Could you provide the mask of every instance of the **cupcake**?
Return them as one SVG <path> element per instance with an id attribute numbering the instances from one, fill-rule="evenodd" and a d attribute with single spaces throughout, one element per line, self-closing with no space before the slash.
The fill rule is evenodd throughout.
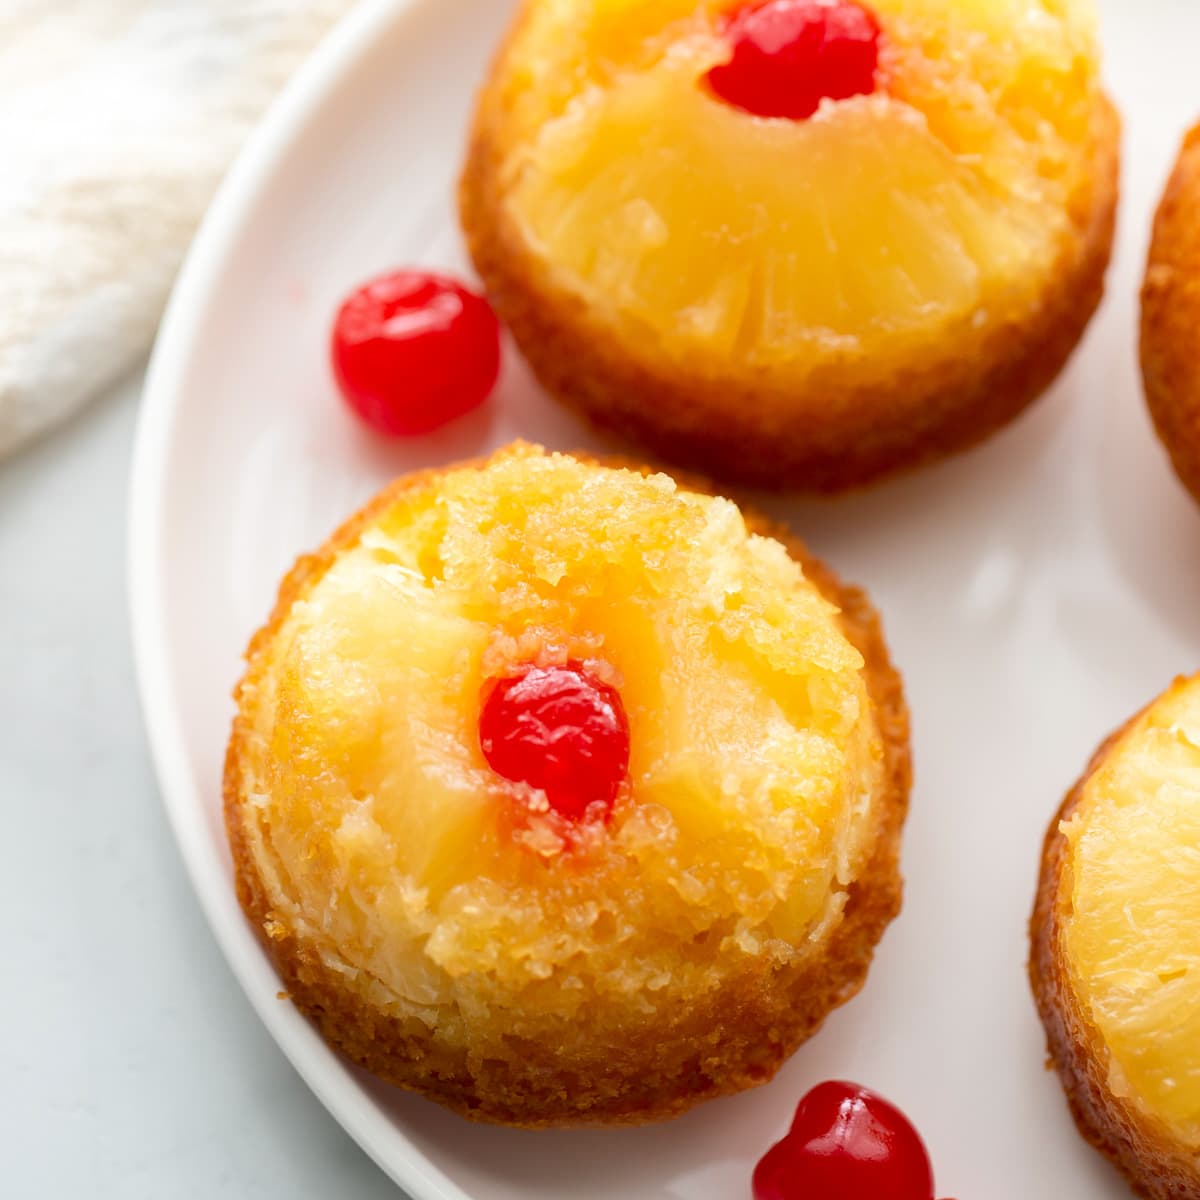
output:
<path id="1" fill-rule="evenodd" d="M 772 0 L 741 5 L 724 0 L 526 0 L 481 93 L 461 189 L 462 219 L 473 258 L 493 301 L 545 389 L 595 422 L 661 457 L 731 481 L 825 492 L 855 487 L 975 444 L 1023 411 L 1060 372 L 1101 298 L 1117 199 L 1119 121 L 1101 89 L 1095 14 L 1091 0 L 875 0 Z"/>
<path id="2" fill-rule="evenodd" d="M 1158 433 L 1171 458 L 1179 478 L 1194 498 L 1200 501 L 1200 365 L 1197 332 L 1200 327 L 1200 125 L 1186 139 L 1157 213 L 1142 296 L 1141 354 L 1146 397 Z"/>
<path id="3" fill-rule="evenodd" d="M 1051 1053 L 1081 1134 L 1120 1168 L 1140 1195 L 1153 1200 L 1190 1200 L 1200 1196 L 1200 972 L 1197 968 L 1196 930 L 1200 917 L 1200 676 L 1178 682 L 1102 745 L 1057 815 L 1046 838 L 1032 932 L 1031 981 Z"/>
<path id="4" fill-rule="evenodd" d="M 910 778 L 906 705 L 875 614 L 863 593 L 842 584 L 794 539 L 731 503 L 656 474 L 516 445 L 488 459 L 397 480 L 286 576 L 272 618 L 251 642 L 225 769 L 225 813 L 241 903 L 294 1001 L 334 1047 L 371 1072 L 472 1118 L 521 1126 L 639 1123 L 672 1116 L 705 1099 L 761 1083 L 863 983 L 875 945 L 900 906 L 899 843 Z"/>

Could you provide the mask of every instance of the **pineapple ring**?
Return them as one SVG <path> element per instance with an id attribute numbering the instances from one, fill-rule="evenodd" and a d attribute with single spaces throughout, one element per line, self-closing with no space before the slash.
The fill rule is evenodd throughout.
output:
<path id="1" fill-rule="evenodd" d="M 880 91 L 825 105 L 808 121 L 757 118 L 718 101 L 703 80 L 727 52 L 718 28 L 731 0 L 527 0 L 479 101 L 460 197 L 468 246 L 495 305 L 546 389 L 593 420 L 666 458 L 729 480 L 828 491 L 854 486 L 970 445 L 1010 420 L 1042 392 L 1068 359 L 1100 299 L 1112 240 L 1117 188 L 1119 121 L 1100 89 L 1092 0 L 877 0 L 871 6 L 883 30 Z"/>
<path id="2" fill-rule="evenodd" d="M 1114 1162 L 1141 1195 L 1157 1200 L 1200 1196 L 1200 968 L 1193 948 L 1200 896 L 1200 678 L 1182 679 L 1102 744 L 1050 827 L 1043 852 L 1040 885 L 1032 923 L 1031 983 L 1053 1058 L 1081 1135 Z"/>
<path id="3" fill-rule="evenodd" d="M 1196 331 L 1200 326 L 1200 124 L 1188 134 L 1158 209 L 1142 296 L 1142 367 L 1147 401 L 1159 435 L 1169 453 L 1178 476 L 1195 499 L 1200 503 L 1200 368 L 1196 352 Z"/>
<path id="4" fill-rule="evenodd" d="M 522 1125 L 637 1123 L 673 1115 L 704 1099 L 765 1081 L 827 1015 L 861 988 L 876 942 L 900 906 L 899 843 L 909 784 L 907 710 L 873 610 L 860 592 L 842 585 L 795 541 L 725 501 L 653 476 L 518 446 L 485 461 L 397 480 L 285 579 L 271 622 L 252 640 L 226 765 L 225 810 L 241 901 L 296 1002 L 332 1044 L 375 1074 L 479 1119 Z M 630 778 L 610 820 L 577 830 L 572 844 L 528 788 L 490 773 L 478 745 L 478 709 L 484 684 L 511 660 L 585 658 L 620 688 L 631 731 Z"/>

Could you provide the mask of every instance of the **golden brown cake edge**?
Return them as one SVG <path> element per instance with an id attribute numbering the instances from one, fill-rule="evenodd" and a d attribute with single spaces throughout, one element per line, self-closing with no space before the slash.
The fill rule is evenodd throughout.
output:
<path id="1" fill-rule="evenodd" d="M 1177 475 L 1194 498 L 1200 503 L 1200 329 L 1200 124 L 1186 137 L 1157 210 L 1141 298 L 1141 362 L 1146 399 L 1158 435 L 1169 454 Z"/>

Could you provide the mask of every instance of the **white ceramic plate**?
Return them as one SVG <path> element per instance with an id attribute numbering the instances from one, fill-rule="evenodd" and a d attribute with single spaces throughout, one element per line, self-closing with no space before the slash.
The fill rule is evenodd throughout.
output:
<path id="1" fill-rule="evenodd" d="M 1136 298 L 1152 208 L 1184 127 L 1200 110 L 1193 49 L 1200 44 L 1200 6 L 1193 0 L 1110 0 L 1106 10 L 1110 85 L 1127 117 L 1125 200 L 1109 298 L 1069 371 L 1033 413 L 975 454 L 842 503 L 773 503 L 843 574 L 867 584 L 882 609 L 913 708 L 918 781 L 906 842 L 907 902 L 887 936 L 865 990 L 763 1090 L 711 1104 L 673 1124 L 631 1132 L 526 1134 L 469 1125 L 425 1102 L 375 1084 L 334 1056 L 290 1006 L 236 906 L 219 810 L 222 757 L 243 644 L 266 614 L 280 573 L 392 475 L 524 436 L 565 448 L 589 443 L 588 433 L 539 394 L 514 353 L 492 408 L 433 438 L 389 448 L 362 434 L 337 403 L 324 358 L 330 314 L 347 288 L 383 267 L 416 262 L 465 269 L 452 195 L 472 93 L 512 5 L 506 0 L 381 0 L 359 8 L 291 87 L 240 161 L 198 237 L 162 330 L 147 388 L 130 504 L 133 619 L 144 705 L 166 804 L 199 897 L 229 961 L 277 1042 L 339 1121 L 416 1200 L 744 1200 L 754 1159 L 781 1133 L 801 1092 L 824 1077 L 852 1077 L 890 1094 L 916 1121 L 931 1146 L 942 1193 L 973 1200 L 1125 1197 L 1125 1187 L 1075 1135 L 1045 1053 L 1025 981 L 1026 927 L 1044 826 L 1099 739 L 1181 671 L 1195 669 L 1200 636 L 1200 521 L 1153 440 L 1141 398 L 1135 358 Z"/>

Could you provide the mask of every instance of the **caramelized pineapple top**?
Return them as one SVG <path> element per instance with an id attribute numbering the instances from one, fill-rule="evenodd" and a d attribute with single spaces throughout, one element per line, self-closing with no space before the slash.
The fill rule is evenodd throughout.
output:
<path id="1" fill-rule="evenodd" d="M 1063 924 L 1063 945 L 1074 990 L 1109 1054 L 1109 1084 L 1114 1094 L 1170 1126 L 1177 1139 L 1200 1149 L 1200 834 L 1200 678 L 1178 682 L 1125 732 L 1086 785 L 1076 811 L 1063 830 L 1070 844 L 1064 885 L 1069 908 Z"/>
<path id="2" fill-rule="evenodd" d="M 711 986 L 748 961 L 783 964 L 803 955 L 839 917 L 847 886 L 862 869 L 882 768 L 882 746 L 858 651 L 846 640 L 833 609 L 776 541 L 750 534 L 732 502 L 682 490 L 672 481 L 518 446 L 477 467 L 454 468 L 399 492 L 291 607 L 273 638 L 258 648 L 242 703 L 254 723 L 247 745 L 252 805 L 249 837 L 281 929 L 302 930 L 334 958 L 374 977 L 381 995 L 434 1006 L 465 976 L 537 1008 L 608 989 L 670 1002 L 677 989 Z M 533 789 L 492 773 L 480 749 L 479 714 L 487 683 L 518 663 L 582 662 L 618 690 L 629 722 L 629 776 L 608 818 L 567 825 Z"/>
<path id="3" fill-rule="evenodd" d="M 816 353 L 898 352 L 970 322 L 1000 323 L 1033 307 L 1090 205 L 1099 80 L 1093 0 L 878 0 L 868 6 L 881 29 L 877 91 L 824 104 L 806 120 L 757 117 L 723 102 L 706 83 L 709 71 L 729 58 L 725 29 L 731 0 L 529 0 L 484 101 L 504 157 L 501 179 L 514 229 L 557 286 L 618 327 L 652 333 L 661 352 L 683 360 L 702 352 L 775 370 L 808 369 Z"/>

